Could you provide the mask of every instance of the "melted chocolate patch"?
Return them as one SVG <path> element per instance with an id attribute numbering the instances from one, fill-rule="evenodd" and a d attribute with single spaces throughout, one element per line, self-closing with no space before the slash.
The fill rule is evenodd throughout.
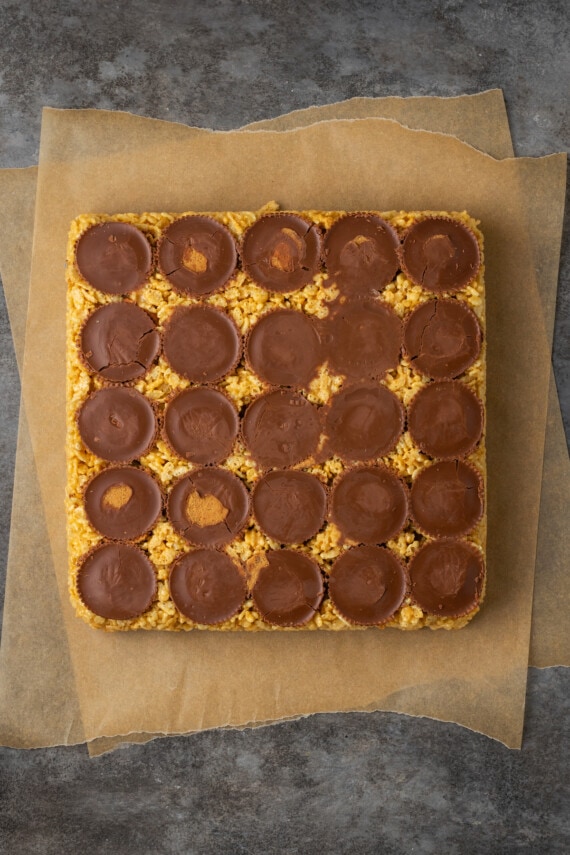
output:
<path id="1" fill-rule="evenodd" d="M 162 493 L 154 478 L 143 469 L 129 466 L 108 467 L 95 476 L 88 484 L 84 493 L 84 504 L 87 517 L 92 526 L 104 536 L 112 540 L 133 540 L 141 536 L 152 528 L 160 515 L 162 507 Z"/>
<path id="2" fill-rule="evenodd" d="M 160 270 L 177 291 L 199 297 L 211 294 L 221 289 L 233 275 L 237 264 L 237 247 L 231 232 L 223 225 L 208 217 L 196 215 L 178 218 L 164 232 L 158 246 L 158 259 Z"/>
<path id="3" fill-rule="evenodd" d="M 210 549 L 197 549 L 179 558 L 172 567 L 170 578 L 170 591 L 173 602 L 179 611 L 194 622 L 204 625 L 213 625 L 221 623 L 234 616 L 240 609 L 245 600 L 246 590 L 245 578 L 242 572 L 226 553 Z"/>
<path id="4" fill-rule="evenodd" d="M 481 330 L 476 315 L 466 304 L 454 299 L 437 299 L 422 304 L 412 312 L 405 323 L 404 332 L 404 344 L 405 350 L 414 368 L 420 372 L 434 379 L 452 379 L 466 371 L 478 358 L 481 347 Z"/>
<path id="5" fill-rule="evenodd" d="M 82 277 L 95 289 L 108 294 L 124 294 L 141 288 L 148 279 L 151 271 L 152 261 L 152 252 L 150 244 L 143 232 L 131 224 L 116 222 L 95 224 L 85 231 L 78 240 L 76 247 L 76 263 Z"/>
<path id="6" fill-rule="evenodd" d="M 318 609 L 324 593 L 324 588 L 322 575 L 317 564 L 305 554 L 284 549 L 276 551 L 270 551 L 265 554 L 266 563 L 260 568 L 251 592 L 252 598 L 256 607 L 265 621 L 278 626 L 300 626 L 306 624 L 314 615 Z"/>
<path id="7" fill-rule="evenodd" d="M 308 284 L 320 269 L 321 263 L 322 235 L 317 225 L 293 214 L 280 213 L 263 216 L 247 229 L 243 237 L 242 256 L 244 270 L 256 284 L 271 291 L 284 293 L 296 290 Z"/>
<path id="8" fill-rule="evenodd" d="M 372 214 L 358 213 L 344 216 L 335 223 L 325 235 L 324 251 L 326 267 L 329 277 L 327 285 L 335 284 L 343 294 L 354 296 L 367 296 L 373 291 L 381 291 L 395 276 L 399 268 L 399 240 L 395 231 L 382 219 Z"/>
<path id="9" fill-rule="evenodd" d="M 80 435 L 86 447 L 97 456 L 111 462 L 129 462 L 144 455 L 150 448 L 155 438 L 157 427 L 154 411 L 148 399 L 134 388 L 110 387 L 96 391 L 90 395 L 79 410 L 77 419 Z"/>
<path id="10" fill-rule="evenodd" d="M 164 435 L 174 452 L 193 463 L 202 464 L 218 463 L 225 459 L 230 453 L 237 435 L 239 424 L 237 412 L 231 402 L 219 391 L 203 387 L 194 387 L 180 392 L 167 404 L 164 417 Z"/>
<path id="11" fill-rule="evenodd" d="M 143 551 L 129 544 L 110 543 L 97 547 L 88 554 L 78 571 L 77 580 L 77 592 L 85 606 L 95 614 L 107 619 L 128 620 L 138 617 L 150 607 L 156 595 L 157 584 L 153 566 Z"/>
<path id="12" fill-rule="evenodd" d="M 390 550 L 375 546 L 360 546 L 343 553 L 333 565 L 328 581 L 329 594 L 334 605 L 340 615 L 352 624 L 369 626 L 382 624 L 391 618 L 402 604 L 406 592 L 407 582 L 405 570 L 402 564 Z"/>
<path id="13" fill-rule="evenodd" d="M 441 381 L 431 383 L 420 390 L 413 398 L 409 408 L 408 419 L 408 427 L 411 437 L 421 450 L 435 458 L 446 459 L 463 457 L 471 453 L 481 437 L 483 426 L 483 406 L 481 401 L 465 384 L 458 381 Z"/>
<path id="14" fill-rule="evenodd" d="M 404 271 L 413 282 L 427 289 L 435 292 L 460 290 L 471 282 L 476 276 L 480 266 L 480 254 L 477 240 L 472 231 L 459 222 L 443 218 L 427 218 L 411 226 L 402 244 L 402 261 Z"/>
<path id="15" fill-rule="evenodd" d="M 175 484 L 170 493 L 167 506 L 168 516 L 173 525 L 189 542 L 199 546 L 219 546 L 231 542 L 245 525 L 249 512 L 249 496 L 247 490 L 239 478 L 227 470 L 218 468 L 206 468 L 196 470 L 186 475 Z"/>
<path id="16" fill-rule="evenodd" d="M 244 441 L 253 458 L 264 468 L 281 468 L 294 465 L 308 458 L 316 450 L 320 433 L 320 418 L 317 408 L 299 394 L 283 390 L 277 390 L 257 398 L 249 405 L 243 418 L 242 429 Z"/>
<path id="17" fill-rule="evenodd" d="M 428 535 L 435 537 L 460 537 L 471 531 L 483 516 L 483 480 L 478 470 L 462 461 L 454 460 L 438 462 L 420 471 L 412 484 L 411 493 L 411 511 L 418 528 Z"/>
<path id="18" fill-rule="evenodd" d="M 253 327 L 246 343 L 246 353 L 249 364 L 258 377 L 270 384 L 298 388 L 306 388 L 316 375 L 319 366 L 324 358 L 318 333 L 313 321 L 301 312 L 287 309 L 280 309 L 264 315 Z"/>
<path id="19" fill-rule="evenodd" d="M 95 310 L 88 318 L 81 331 L 80 343 L 82 355 L 88 367 L 109 382 L 127 382 L 143 376 L 160 352 L 160 336 L 153 321 L 145 311 L 133 303 L 123 302 L 106 304 Z"/>
<path id="20" fill-rule="evenodd" d="M 328 444 L 333 453 L 347 461 L 366 461 L 386 455 L 395 447 L 402 432 L 404 424 L 404 409 L 396 395 L 382 385 L 365 384 L 349 386 L 343 389 L 332 398 L 326 417 L 325 431 L 328 438 Z"/>
<path id="21" fill-rule="evenodd" d="M 223 312 L 210 306 L 197 305 L 188 307 L 176 307 L 166 325 L 163 336 L 163 344 L 164 354 L 171 367 L 179 374 L 196 383 L 208 383 L 220 379 L 234 367 L 239 358 L 241 343 L 240 335 L 233 321 Z"/>
<path id="22" fill-rule="evenodd" d="M 456 618 L 467 614 L 477 606 L 481 599 L 484 575 L 484 563 L 482 555 L 476 547 L 465 541 L 444 539 L 427 543 L 417 552 L 410 564 L 411 596 L 415 603 L 425 612 L 445 617 Z"/>
<path id="23" fill-rule="evenodd" d="M 345 473 L 334 486 L 331 502 L 331 519 L 340 530 L 343 536 L 352 541 L 372 545 L 387 542 L 398 534 L 405 525 L 408 514 L 408 498 L 406 488 L 401 480 L 386 466 L 353 469 Z"/>
<path id="24" fill-rule="evenodd" d="M 284 471 L 275 470 L 265 475 L 255 486 L 252 498 L 253 513 L 261 529 L 271 538 L 281 543 L 292 544 L 302 543 L 315 535 L 324 523 L 327 504 L 327 493 L 319 479 L 308 473 L 294 470 Z"/>

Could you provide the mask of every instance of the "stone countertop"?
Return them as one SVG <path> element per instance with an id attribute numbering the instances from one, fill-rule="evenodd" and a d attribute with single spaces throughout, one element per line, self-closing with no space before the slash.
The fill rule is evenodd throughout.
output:
<path id="1" fill-rule="evenodd" d="M 455 725 L 386 713 L 323 715 L 249 731 L 214 731 L 130 747 L 90 760 L 84 746 L 28 751 L 0 748 L 0 850 L 12 853 L 100 852 L 185 854 L 228 853 L 459 853 L 559 853 L 570 851 L 570 831 L 564 805 L 568 795 L 568 716 L 570 675 L 567 669 L 530 670 L 523 749 L 519 752 Z M 0 14 L 0 167 L 19 167 L 37 163 L 42 106 L 121 109 L 198 126 L 227 129 L 315 104 L 326 104 L 356 96 L 458 95 L 498 87 L 504 90 L 516 155 L 539 156 L 566 149 L 568 137 L 568 16 L 563 0 L 531 3 L 442 0 L 332 0 L 323 6 L 291 0 L 221 0 L 217 2 L 112 0 L 2 0 Z M 0 369 L 4 392 L 1 413 L 0 553 L 1 591 L 4 587 L 18 414 L 19 382 L 3 294 L 0 301 Z M 567 436 L 570 432 L 570 340 L 569 229 L 565 224 L 553 358 Z"/>

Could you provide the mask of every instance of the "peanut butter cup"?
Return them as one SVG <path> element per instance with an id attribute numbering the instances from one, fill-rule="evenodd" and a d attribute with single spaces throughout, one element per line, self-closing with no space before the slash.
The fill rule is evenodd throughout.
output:
<path id="1" fill-rule="evenodd" d="M 277 390 L 256 398 L 247 408 L 242 423 L 242 433 L 244 441 L 253 458 L 264 468 L 281 468 L 294 465 L 306 459 L 316 450 L 320 433 L 320 418 L 317 408 L 299 394 L 285 390 Z"/>
<path id="2" fill-rule="evenodd" d="M 177 609 L 184 615 L 196 623 L 204 625 L 215 625 L 230 619 L 238 612 L 245 600 L 246 586 L 244 574 L 226 553 L 210 549 L 197 549 L 179 558 L 173 565 L 169 580 L 171 597 Z"/>
<path id="3" fill-rule="evenodd" d="M 162 509 L 162 493 L 157 483 L 151 475 L 143 469 L 131 466 L 108 467 L 98 474 L 88 483 L 84 493 L 84 506 L 87 517 L 92 526 L 104 536 L 112 540 L 134 540 L 150 530 L 158 519 Z"/>
<path id="4" fill-rule="evenodd" d="M 174 220 L 165 230 L 158 244 L 158 261 L 160 270 L 177 291 L 197 297 L 209 295 L 221 289 L 233 275 L 237 264 L 237 247 L 231 232 L 224 226 L 213 219 L 205 216 L 191 215 Z"/>
<path id="5" fill-rule="evenodd" d="M 481 600 L 484 575 L 484 563 L 482 554 L 475 546 L 467 541 L 442 539 L 426 543 L 415 555 L 409 566 L 412 599 L 423 611 L 445 617 L 459 617 L 467 614 L 477 607 Z"/>
<path id="6" fill-rule="evenodd" d="M 78 412 L 77 423 L 81 437 L 86 447 L 98 457 L 111 462 L 130 462 L 146 453 L 154 441 L 157 429 L 156 417 L 150 401 L 136 389 L 115 386 L 98 390 L 89 396 Z"/>
<path id="7" fill-rule="evenodd" d="M 150 276 L 152 264 L 152 250 L 149 242 L 141 230 L 130 224 L 119 222 L 106 222 L 93 225 L 81 235 L 76 245 L 75 260 L 81 276 L 94 288 L 104 293 L 117 295 L 140 289 Z"/>
<path id="8" fill-rule="evenodd" d="M 265 475 L 255 486 L 252 498 L 253 513 L 261 529 L 271 538 L 281 543 L 291 544 L 302 543 L 315 535 L 324 523 L 327 504 L 327 493 L 319 479 L 309 473 L 293 470 L 275 470 Z"/>
<path id="9" fill-rule="evenodd" d="M 407 588 L 407 579 L 405 570 L 402 564 L 391 551 L 383 547 L 373 546 L 361 546 L 350 549 L 339 557 L 332 567 L 328 580 L 329 595 L 336 609 L 343 618 L 353 624 L 367 626 L 380 625 L 390 619 L 402 604 Z"/>
<path id="10" fill-rule="evenodd" d="M 399 268 L 399 240 L 396 232 L 381 218 L 372 214 L 358 213 L 343 216 L 332 225 L 325 235 L 324 244 L 324 253 L 326 268 L 329 275 L 327 285 L 335 284 L 343 294 L 354 296 L 364 296 L 375 290 L 380 291 L 393 279 Z"/>
<path id="11" fill-rule="evenodd" d="M 324 358 L 319 335 L 313 321 L 302 312 L 286 309 L 279 309 L 262 316 L 252 329 L 246 343 L 246 353 L 247 359 L 254 372 L 264 381 L 272 385 L 302 388 L 306 388 L 316 375 L 319 366 Z"/>
<path id="12" fill-rule="evenodd" d="M 121 620 L 129 620 L 139 616 L 149 609 L 156 595 L 157 583 L 153 566 L 143 551 L 133 545 L 120 543 L 107 543 L 93 549 L 86 557 L 78 571 L 76 584 L 79 597 L 86 607 L 95 614 L 106 619 Z"/>
<path id="13" fill-rule="evenodd" d="M 447 459 L 463 457 L 471 453 L 481 437 L 483 426 L 483 405 L 479 398 L 461 381 L 435 381 L 422 388 L 411 401 L 408 414 L 408 428 L 412 438 L 422 451 L 436 458 Z"/>
<path id="14" fill-rule="evenodd" d="M 249 512 L 249 496 L 247 490 L 239 478 L 226 469 L 208 467 L 196 470 L 184 476 L 173 486 L 168 499 L 167 508 L 168 516 L 174 528 L 182 534 L 189 542 L 198 546 L 219 546 L 230 542 L 241 531 L 247 520 Z"/>
<path id="15" fill-rule="evenodd" d="M 405 350 L 414 368 L 420 372 L 434 379 L 452 379 L 466 371 L 478 358 L 481 348 L 481 330 L 476 315 L 466 304 L 455 299 L 437 299 L 423 303 L 411 313 L 404 325 L 404 344 Z"/>
<path id="16" fill-rule="evenodd" d="M 331 499 L 331 519 L 340 530 L 343 536 L 352 541 L 371 545 L 385 543 L 401 531 L 405 524 L 408 516 L 408 500 L 407 489 L 401 480 L 387 467 L 361 467 L 350 470 L 340 477 L 334 486 Z"/>
<path id="17" fill-rule="evenodd" d="M 175 308 L 166 325 L 163 335 L 163 346 L 164 354 L 171 367 L 179 374 L 196 383 L 209 383 L 220 379 L 234 367 L 239 359 L 241 344 L 241 338 L 236 326 L 229 316 L 222 311 L 206 305 L 196 305 Z"/>
<path id="18" fill-rule="evenodd" d="M 321 265 L 322 235 L 316 224 L 294 214 L 278 213 L 263 216 L 247 229 L 243 237 L 242 250 L 242 259 L 245 272 L 260 286 L 271 291 L 284 293 L 299 289 L 308 284 L 319 270 Z"/>
<path id="19" fill-rule="evenodd" d="M 483 481 L 479 471 L 461 460 L 438 462 L 420 471 L 412 484 L 411 493 L 411 513 L 419 529 L 428 535 L 435 537 L 460 537 L 471 531 L 483 516 Z"/>
<path id="20" fill-rule="evenodd" d="M 333 372 L 343 375 L 352 380 L 371 380 L 381 378 L 388 370 L 398 367 L 402 342 L 402 325 L 400 319 L 388 304 L 377 301 L 357 302 L 349 301 L 336 307 L 324 324 L 329 362 Z"/>
<path id="21" fill-rule="evenodd" d="M 255 605 L 264 620 L 274 625 L 288 627 L 304 625 L 314 616 L 320 605 L 324 592 L 323 578 L 318 565 L 305 554 L 286 549 L 270 551 L 265 554 L 266 563 L 261 567 L 251 591 L 251 595 Z"/>
<path id="22" fill-rule="evenodd" d="M 382 385 L 364 384 L 349 386 L 343 389 L 332 398 L 326 417 L 325 430 L 331 450 L 345 461 L 366 461 L 386 455 L 395 447 L 403 430 L 405 413 L 403 406 L 395 394 Z"/>
<path id="23" fill-rule="evenodd" d="M 165 409 L 163 430 L 165 438 L 175 453 L 194 463 L 201 464 L 219 463 L 230 454 L 238 432 L 239 420 L 235 408 L 228 398 L 219 391 L 205 387 L 194 387 L 180 392 L 170 400 Z"/>
<path id="24" fill-rule="evenodd" d="M 113 302 L 102 306 L 89 315 L 81 331 L 80 342 L 81 353 L 86 364 L 89 368 L 109 382 L 128 382 L 144 375 L 157 356 L 160 350 L 160 337 L 154 322 L 144 310 L 135 304 L 126 302 L 118 303 Z"/>
<path id="25" fill-rule="evenodd" d="M 414 283 L 434 292 L 453 291 L 460 290 L 469 284 L 476 276 L 480 266 L 480 254 L 477 238 L 471 230 L 458 221 L 440 217 L 430 217 L 411 225 L 402 244 L 402 264 L 404 272 Z"/>

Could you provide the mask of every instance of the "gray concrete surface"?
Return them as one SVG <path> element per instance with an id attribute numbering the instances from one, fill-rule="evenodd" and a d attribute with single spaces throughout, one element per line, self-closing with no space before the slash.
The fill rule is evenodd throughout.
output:
<path id="1" fill-rule="evenodd" d="M 326 715 L 249 732 L 214 732 L 134 746 L 92 761 L 83 747 L 26 752 L 0 748 L 0 852 L 42 855 L 53 853 L 278 853 L 498 853 L 562 853 L 570 851 L 570 833 L 563 803 L 568 797 L 568 703 L 570 676 L 564 668 L 530 672 L 524 745 L 519 753 L 456 726 L 387 714 Z M 0 167 L 24 166 L 37 162 L 42 105 L 117 109 L 224 130 L 294 109 L 360 95 L 456 95 L 500 86 L 504 91 L 517 155 L 537 156 L 565 149 L 568 141 L 568 11 L 564 1 L 504 2 L 331 0 L 325 4 L 263 0 L 116 2 L 108 0 L 0 0 Z M 0 369 L 3 393 L 0 411 L 0 568 L 5 576 L 18 406 L 19 383 L 3 296 L 0 300 Z M 570 430 L 570 334 L 569 239 L 565 228 L 553 358 L 568 437 Z"/>

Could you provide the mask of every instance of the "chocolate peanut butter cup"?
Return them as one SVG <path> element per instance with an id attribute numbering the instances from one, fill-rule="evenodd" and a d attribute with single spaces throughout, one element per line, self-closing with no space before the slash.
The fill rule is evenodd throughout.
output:
<path id="1" fill-rule="evenodd" d="M 145 311 L 134 303 L 124 302 L 113 302 L 102 306 L 89 315 L 81 330 L 80 341 L 81 354 L 87 367 L 109 382 L 123 383 L 131 381 L 143 376 L 157 357 L 160 350 L 160 336 L 152 319 Z"/>
<path id="2" fill-rule="evenodd" d="M 277 213 L 263 216 L 247 229 L 243 237 L 242 248 L 242 261 L 245 272 L 258 285 L 270 291 L 285 293 L 302 288 L 309 283 L 321 268 L 322 235 L 316 224 L 294 214 Z"/>
<path id="3" fill-rule="evenodd" d="M 379 301 L 355 302 L 348 301 L 332 310 L 331 315 L 324 323 L 328 359 L 333 372 L 343 375 L 352 380 L 370 380 L 382 378 L 387 371 L 398 366 L 402 343 L 402 323 L 392 308 L 387 304 Z"/>
<path id="4" fill-rule="evenodd" d="M 119 222 L 107 222 L 93 225 L 82 234 L 77 242 L 75 254 L 77 267 L 82 277 L 94 288 L 104 293 L 118 295 L 140 289 L 149 278 L 152 266 L 152 250 L 149 242 L 142 231 L 130 224 Z"/>
<path id="5" fill-rule="evenodd" d="M 226 227 L 209 217 L 197 215 L 193 215 L 176 219 L 165 230 L 158 244 L 158 262 L 160 271 L 178 292 L 198 297 L 207 296 L 223 288 L 234 274 L 238 259 L 236 243 L 231 233 Z"/>
<path id="6" fill-rule="evenodd" d="M 470 532 L 483 517 L 483 479 L 477 469 L 460 460 L 438 462 L 420 471 L 412 485 L 410 498 L 411 514 L 420 530 L 431 537 L 460 537 Z"/>
<path id="7" fill-rule="evenodd" d="M 106 619 L 121 620 L 129 620 L 138 617 L 148 610 L 156 596 L 157 582 L 153 566 L 144 552 L 133 545 L 121 543 L 106 543 L 91 550 L 83 561 L 78 571 L 76 585 L 79 596 L 84 605 L 95 614 Z"/>
<path id="8" fill-rule="evenodd" d="M 479 398 L 462 381 L 436 381 L 424 387 L 415 395 L 410 404 L 408 414 L 408 427 L 411 437 L 421 450 L 435 458 L 448 459 L 463 457 L 471 453 L 481 438 L 483 426 L 483 405 Z"/>
<path id="9" fill-rule="evenodd" d="M 149 400 L 135 389 L 115 386 L 98 390 L 91 394 L 80 408 L 77 417 L 78 430 L 85 445 L 93 454 L 107 461 L 128 463 L 144 455 L 150 448 L 156 436 L 157 424 L 154 410 Z"/>
<path id="10" fill-rule="evenodd" d="M 320 338 L 314 323 L 308 316 L 298 311 L 286 309 L 279 309 L 262 316 L 252 329 L 246 341 L 246 356 L 249 364 L 258 377 L 269 384 L 297 388 L 306 388 L 316 375 L 318 367 L 324 359 Z"/>
<path id="11" fill-rule="evenodd" d="M 467 541 L 442 539 L 426 543 L 415 555 L 409 567 L 412 600 L 425 612 L 445 617 L 457 618 L 466 615 L 478 606 L 481 600 L 484 577 L 484 561 L 481 552 L 473 545 Z"/>
<path id="12" fill-rule="evenodd" d="M 327 505 L 327 492 L 319 479 L 309 473 L 293 470 L 275 470 L 265 475 L 255 486 L 252 497 L 253 513 L 261 529 L 271 538 L 281 543 L 291 544 L 302 543 L 315 535 L 324 523 Z"/>
<path id="13" fill-rule="evenodd" d="M 285 390 L 277 390 L 256 398 L 247 408 L 242 423 L 242 433 L 245 444 L 253 458 L 264 468 L 283 468 L 294 465 L 306 459 L 315 452 L 318 444 L 321 426 L 319 413 L 316 407 L 299 394 Z"/>
<path id="14" fill-rule="evenodd" d="M 84 492 L 84 506 L 87 517 L 92 526 L 100 533 L 111 540 L 134 540 L 142 536 L 153 527 L 161 512 L 163 500 L 161 489 L 151 475 L 143 469 L 131 466 L 114 466 L 106 468 L 89 481 Z"/>
<path id="15" fill-rule="evenodd" d="M 477 275 L 480 265 L 480 254 L 477 238 L 471 230 L 458 221 L 441 217 L 431 217 L 418 222 L 411 226 L 404 239 L 402 247 L 402 266 L 405 273 L 415 283 L 433 292 L 457 291 L 468 285 Z"/>
<path id="16" fill-rule="evenodd" d="M 391 618 L 402 604 L 407 590 L 407 579 L 404 567 L 392 552 L 384 547 L 372 546 L 360 546 L 348 550 L 337 559 L 332 568 L 328 580 L 329 595 L 336 609 L 343 618 L 352 624 L 370 626 L 383 624 Z"/>
<path id="17" fill-rule="evenodd" d="M 198 546 L 219 546 L 230 542 L 243 529 L 249 514 L 249 493 L 239 478 L 226 469 L 209 467 L 196 470 L 182 477 L 173 487 L 168 497 L 167 508 L 168 516 L 174 528 L 178 531 L 191 543 Z"/>
<path id="18" fill-rule="evenodd" d="M 325 233 L 324 246 L 325 263 L 329 278 L 326 285 L 335 284 L 343 294 L 351 296 L 364 296 L 373 291 L 381 291 L 394 277 L 400 266 L 398 250 L 400 245 L 397 233 L 381 218 L 372 214 L 356 213 L 343 216 Z"/>
<path id="19" fill-rule="evenodd" d="M 335 483 L 332 494 L 330 518 L 337 526 L 343 536 L 352 541 L 370 545 L 385 543 L 394 537 L 403 529 L 408 516 L 408 494 L 404 483 L 386 466 L 362 467 L 349 470 Z"/>
<path id="20" fill-rule="evenodd" d="M 264 620 L 274 625 L 286 627 L 301 626 L 307 623 L 316 613 L 322 600 L 324 592 L 323 577 L 317 564 L 305 554 L 286 549 L 265 552 L 266 562 L 260 569 L 251 591 L 251 595 L 255 605 Z"/>
<path id="21" fill-rule="evenodd" d="M 457 377 L 469 368 L 478 358 L 481 348 L 481 329 L 475 313 L 464 303 L 456 299 L 436 299 L 423 303 L 411 313 L 404 324 L 404 347 L 414 369 L 434 379 L 451 379 Z"/>
<path id="22" fill-rule="evenodd" d="M 172 368 L 180 375 L 196 383 L 208 383 L 218 380 L 231 371 L 239 359 L 241 347 L 241 338 L 237 328 L 229 316 L 219 309 L 204 305 L 196 305 L 175 308 L 165 327 L 163 335 L 163 348 L 165 357 Z"/>
<path id="23" fill-rule="evenodd" d="M 230 454 L 238 432 L 239 424 L 238 414 L 229 399 L 219 391 L 206 387 L 194 387 L 180 392 L 170 400 L 165 409 L 163 430 L 165 439 L 175 453 L 185 459 L 198 464 L 212 464 L 221 462 Z"/>
<path id="24" fill-rule="evenodd" d="M 197 549 L 179 558 L 172 567 L 169 581 L 171 597 L 177 609 L 185 616 L 196 623 L 204 625 L 216 625 L 233 617 L 241 608 L 246 596 L 246 584 L 244 574 L 226 553 L 210 549 Z"/>
<path id="25" fill-rule="evenodd" d="M 395 394 L 382 385 L 360 384 L 344 388 L 332 398 L 326 417 L 325 431 L 330 449 L 342 459 L 350 461 L 366 461 L 381 457 L 389 453 L 396 445 L 403 429 L 405 416 L 404 408 Z"/>

